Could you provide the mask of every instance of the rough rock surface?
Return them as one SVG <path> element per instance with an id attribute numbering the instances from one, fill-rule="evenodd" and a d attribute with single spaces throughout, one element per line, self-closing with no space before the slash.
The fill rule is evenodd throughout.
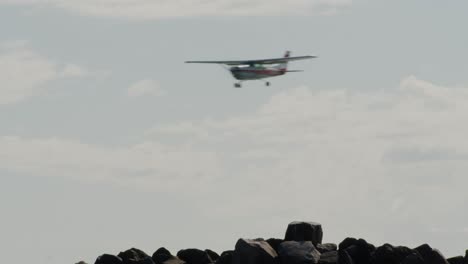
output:
<path id="1" fill-rule="evenodd" d="M 414 249 L 421 255 L 421 256 L 425 263 L 428 264 L 449 264 L 448 262 L 442 254 L 436 249 L 431 248 L 428 244 L 424 244 Z"/>
<path id="2" fill-rule="evenodd" d="M 172 255 L 170 252 L 170 251 L 163 247 L 161 247 L 153 253 L 152 258 L 155 264 L 185 264 L 185 262 L 177 257 Z"/>
<path id="3" fill-rule="evenodd" d="M 350 257 L 352 261 L 357 264 L 369 264 L 372 253 L 375 251 L 375 246 L 371 244 L 367 243 L 367 241 L 363 239 L 347 238 L 339 244 L 339 250 L 341 254 L 339 256 L 339 263 L 343 263 L 341 262 L 342 254 L 345 261 L 349 262 L 347 258 Z M 347 253 L 348 254 L 344 254 L 344 252 Z"/>
<path id="4" fill-rule="evenodd" d="M 291 222 L 288 226 L 285 236 L 285 241 L 311 241 L 315 246 L 322 243 L 323 233 L 321 224 L 313 222 Z"/>
<path id="5" fill-rule="evenodd" d="M 154 264 L 154 262 L 150 256 L 149 256 L 144 252 L 140 250 L 135 248 L 131 248 L 131 249 L 121 252 L 118 255 L 123 261 L 124 264 Z"/>
<path id="6" fill-rule="evenodd" d="M 181 250 L 177 253 L 177 257 L 182 260 L 189 264 L 209 264 L 214 262 L 206 251 L 205 251 L 198 249 L 190 248 L 192 249 L 187 249 Z"/>
<path id="7" fill-rule="evenodd" d="M 320 257 L 320 253 L 314 246 L 311 241 L 285 241 L 279 245 L 278 249 L 278 253 L 281 263 L 294 264 L 318 264 Z"/>
<path id="8" fill-rule="evenodd" d="M 321 254 L 320 259 L 318 263 L 321 264 L 334 264 L 338 263 L 338 251 L 331 251 L 329 252 L 325 252 Z"/>
<path id="9" fill-rule="evenodd" d="M 376 249 L 371 258 L 371 264 L 399 264 L 409 255 L 415 252 L 415 251 L 410 249 L 406 247 L 395 247 L 389 244 L 384 244 Z"/>
<path id="10" fill-rule="evenodd" d="M 266 241 L 257 239 L 256 240 L 244 239 L 239 239 L 236 243 L 232 261 L 232 264 L 278 264 L 278 256 L 276 252 Z"/>
<path id="11" fill-rule="evenodd" d="M 121 258 L 120 257 L 109 254 L 103 254 L 96 259 L 95 264 L 123 264 L 123 262 Z"/>
<path id="12" fill-rule="evenodd" d="M 316 248 L 320 253 L 324 253 L 328 252 L 337 251 L 337 245 L 332 243 L 327 243 L 323 244 L 318 244 L 316 247 Z"/>
<path id="13" fill-rule="evenodd" d="M 468 264 L 463 256 L 456 256 L 458 257 L 453 257 L 446 260 L 451 264 Z"/>
<path id="14" fill-rule="evenodd" d="M 232 262 L 234 252 L 233 250 L 229 250 L 221 253 L 220 257 L 216 260 L 216 264 L 231 264 Z"/>
<path id="15" fill-rule="evenodd" d="M 278 246 L 285 241 L 282 239 L 275 238 L 271 238 L 266 240 L 269 245 L 277 252 L 278 252 Z"/>

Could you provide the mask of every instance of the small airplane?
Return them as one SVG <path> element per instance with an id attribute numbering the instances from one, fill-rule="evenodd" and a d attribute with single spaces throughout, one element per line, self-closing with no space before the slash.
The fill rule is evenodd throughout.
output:
<path id="1" fill-rule="evenodd" d="M 257 60 L 211 61 L 187 61 L 184 63 L 196 63 L 215 64 L 219 64 L 233 67 L 225 67 L 232 74 L 235 79 L 239 80 L 239 82 L 235 83 L 234 87 L 238 88 L 242 88 L 242 81 L 251 80 L 259 80 L 272 77 L 283 75 L 289 72 L 303 72 L 300 70 L 288 70 L 287 67 L 288 62 L 292 61 L 316 58 L 316 56 L 306 56 L 290 57 L 290 51 L 286 51 L 286 52 L 283 58 L 264 59 Z M 270 82 L 266 81 L 264 85 L 269 86 Z"/>

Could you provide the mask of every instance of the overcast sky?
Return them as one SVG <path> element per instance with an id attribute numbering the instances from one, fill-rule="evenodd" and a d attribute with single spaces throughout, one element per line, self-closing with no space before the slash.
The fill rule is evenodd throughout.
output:
<path id="1" fill-rule="evenodd" d="M 361 237 L 377 245 L 387 242 L 413 247 L 426 242 L 442 251 L 447 257 L 462 254 L 468 246 L 468 74 L 467 1 L 411 0 L 221 0 L 217 1 L 185 0 L 0 0 L 0 242 L 3 263 L 72 264 L 81 260 L 93 263 L 98 255 L 137 247 L 150 254 L 163 245 L 174 253 L 183 248 L 210 248 L 219 252 L 233 248 L 237 238 L 283 237 L 288 223 L 295 220 L 318 221 L 324 226 L 324 241 L 338 243 L 348 236 Z M 233 77 L 216 65 L 186 65 L 184 60 L 265 58 L 281 56 L 288 48 L 295 55 L 318 55 L 319 59 L 294 63 L 289 67 L 306 71 L 272 79 L 272 86 L 266 87 L 260 82 L 245 82 L 243 89 L 233 89 Z"/>

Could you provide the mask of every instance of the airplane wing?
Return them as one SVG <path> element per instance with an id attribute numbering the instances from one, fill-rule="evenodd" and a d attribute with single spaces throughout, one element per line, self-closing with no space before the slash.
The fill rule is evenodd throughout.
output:
<path id="1" fill-rule="evenodd" d="M 187 61 L 184 63 L 198 63 L 219 64 L 223 64 L 232 66 L 237 65 L 243 65 L 264 64 L 276 64 L 283 63 L 291 61 L 309 59 L 316 58 L 316 56 L 298 56 L 296 57 L 291 57 L 277 58 L 269 59 L 253 60 L 223 61 Z"/>

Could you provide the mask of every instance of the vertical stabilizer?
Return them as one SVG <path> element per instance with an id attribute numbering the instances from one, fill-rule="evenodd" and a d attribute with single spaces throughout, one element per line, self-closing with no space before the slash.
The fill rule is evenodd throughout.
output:
<path id="1" fill-rule="evenodd" d="M 282 70 L 286 71 L 287 69 L 287 67 L 288 63 L 286 62 L 282 62 L 284 63 L 280 63 L 278 66 L 279 69 Z M 286 51 L 284 55 L 284 58 L 289 58 L 290 56 L 291 51 L 290 53 L 290 51 Z"/>

